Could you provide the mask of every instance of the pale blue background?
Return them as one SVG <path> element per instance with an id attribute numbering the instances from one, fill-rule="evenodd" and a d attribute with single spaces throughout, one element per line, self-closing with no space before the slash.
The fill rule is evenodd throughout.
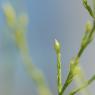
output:
<path id="1" fill-rule="evenodd" d="M 53 95 L 57 95 L 56 73 L 56 56 L 53 48 L 54 38 L 58 39 L 61 43 L 62 47 L 62 70 L 63 82 L 65 80 L 69 66 L 68 64 L 70 59 L 77 53 L 79 46 L 83 33 L 85 30 L 85 24 L 87 20 L 91 19 L 89 15 L 82 5 L 82 4 L 81 0 L 0 0 L 0 95 L 3 95 L 5 91 L 6 90 L 4 86 L 7 83 L 11 82 L 12 86 L 13 84 L 12 95 L 36 95 L 36 89 L 32 81 L 28 78 L 27 74 L 24 69 L 21 59 L 19 56 L 19 53 L 14 43 L 10 37 L 10 32 L 9 27 L 5 28 L 6 26 L 5 20 L 1 7 L 2 3 L 9 1 L 12 3 L 16 10 L 19 15 L 21 11 L 25 11 L 28 13 L 29 17 L 29 22 L 27 36 L 28 43 L 29 45 L 30 53 L 33 63 L 43 71 L 46 77 L 47 82 L 53 94 Z M 87 77 L 88 78 L 93 75 L 94 72 L 95 74 L 95 39 L 92 44 L 87 48 L 83 55 L 81 60 L 81 64 L 83 68 L 86 73 Z M 92 94 L 93 95 L 94 95 L 95 91 L 94 92 L 95 87 L 95 83 L 89 87 Z M 66 95 L 68 95 L 67 92 L 75 85 L 71 84 L 73 85 L 67 90 Z"/>

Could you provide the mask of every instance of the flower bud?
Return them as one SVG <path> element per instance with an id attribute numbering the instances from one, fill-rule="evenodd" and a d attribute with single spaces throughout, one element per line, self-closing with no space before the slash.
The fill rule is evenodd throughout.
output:
<path id="1" fill-rule="evenodd" d="M 86 26 L 86 32 L 90 32 L 92 28 L 92 25 L 90 21 L 87 21 Z"/>
<path id="2" fill-rule="evenodd" d="M 79 58 L 73 58 L 72 60 L 71 58 L 70 65 L 70 70 L 73 71 L 76 66 L 79 62 Z"/>
<path id="3" fill-rule="evenodd" d="M 59 42 L 57 42 L 59 41 L 55 39 L 54 47 L 57 54 L 60 53 L 60 49 L 61 47 Z"/>
<path id="4" fill-rule="evenodd" d="M 73 75 L 80 75 L 81 71 L 81 68 L 78 66 L 76 66 L 73 70 Z"/>

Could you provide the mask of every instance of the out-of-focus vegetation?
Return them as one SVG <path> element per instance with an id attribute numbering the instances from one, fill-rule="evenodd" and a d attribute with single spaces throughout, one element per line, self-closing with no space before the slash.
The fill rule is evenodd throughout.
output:
<path id="1" fill-rule="evenodd" d="M 19 50 L 20 54 L 21 54 L 22 58 L 26 71 L 29 76 L 34 82 L 36 85 L 37 90 L 39 95 L 52 95 L 48 87 L 47 88 L 47 84 L 46 84 L 44 76 L 41 70 L 39 70 L 33 63 L 32 65 L 32 61 L 29 55 L 29 52 L 27 42 L 25 35 L 26 28 L 28 23 L 28 17 L 26 13 L 23 13 L 19 14 L 19 17 L 16 16 L 16 12 L 12 5 L 9 3 L 7 3 L 2 6 L 3 12 L 5 16 L 6 20 L 6 22 L 10 30 L 12 30 L 12 34 L 14 42 Z"/>

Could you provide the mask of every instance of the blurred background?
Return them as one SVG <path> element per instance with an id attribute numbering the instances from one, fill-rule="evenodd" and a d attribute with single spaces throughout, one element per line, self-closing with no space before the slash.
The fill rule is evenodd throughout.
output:
<path id="1" fill-rule="evenodd" d="M 27 29 L 26 35 L 29 49 L 30 57 L 31 55 L 32 63 L 34 64 L 40 69 L 43 71 L 49 88 L 50 88 L 53 94 L 53 95 L 57 95 L 57 77 L 56 73 L 57 73 L 56 59 L 56 55 L 53 47 L 54 41 L 55 38 L 59 40 L 61 44 L 62 48 L 61 47 L 62 59 L 62 74 L 63 84 L 65 80 L 69 69 L 69 60 L 74 56 L 75 56 L 78 51 L 82 37 L 83 34 L 85 30 L 85 25 L 88 20 L 92 20 L 88 13 L 83 6 L 81 0 L 0 0 L 0 95 L 37 95 L 37 93 L 35 85 L 28 76 L 24 68 L 22 58 L 21 60 L 20 53 L 17 47 L 12 39 L 10 30 L 6 23 L 4 15 L 2 9 L 2 4 L 7 3 L 5 2 L 10 2 L 15 9 L 18 16 L 21 12 L 25 12 L 28 14 L 29 18 L 29 23 Z M 95 39 L 87 48 L 82 56 L 80 63 L 82 67 L 83 68 L 87 78 L 88 80 L 95 72 Z M 94 92 L 95 87 L 95 83 L 91 84 L 88 88 L 91 93 L 91 95 L 94 95 L 95 91 Z M 66 92 L 66 95 L 68 95 L 68 91 L 69 93 L 73 87 L 74 88 L 75 83 L 72 83 L 71 85 Z M 92 4 L 91 0 L 88 1 L 92 6 Z M 10 93 L 11 91 L 11 94 L 7 94 Z"/>

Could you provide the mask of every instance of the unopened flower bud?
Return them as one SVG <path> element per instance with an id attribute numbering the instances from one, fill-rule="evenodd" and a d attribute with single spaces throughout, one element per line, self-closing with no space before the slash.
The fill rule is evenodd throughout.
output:
<path id="1" fill-rule="evenodd" d="M 61 47 L 59 42 L 57 42 L 59 41 L 55 39 L 54 47 L 56 52 L 56 53 L 60 53 L 60 49 Z"/>
<path id="2" fill-rule="evenodd" d="M 72 59 L 70 62 L 70 70 L 73 71 L 76 66 L 79 62 L 79 59 L 77 57 L 76 59 Z"/>
<path id="3" fill-rule="evenodd" d="M 92 25 L 90 21 L 89 20 L 86 24 L 86 32 L 90 32 L 92 28 Z"/>
<path id="4" fill-rule="evenodd" d="M 73 71 L 73 75 L 79 75 L 81 72 L 81 68 L 78 66 L 76 66 Z"/>

